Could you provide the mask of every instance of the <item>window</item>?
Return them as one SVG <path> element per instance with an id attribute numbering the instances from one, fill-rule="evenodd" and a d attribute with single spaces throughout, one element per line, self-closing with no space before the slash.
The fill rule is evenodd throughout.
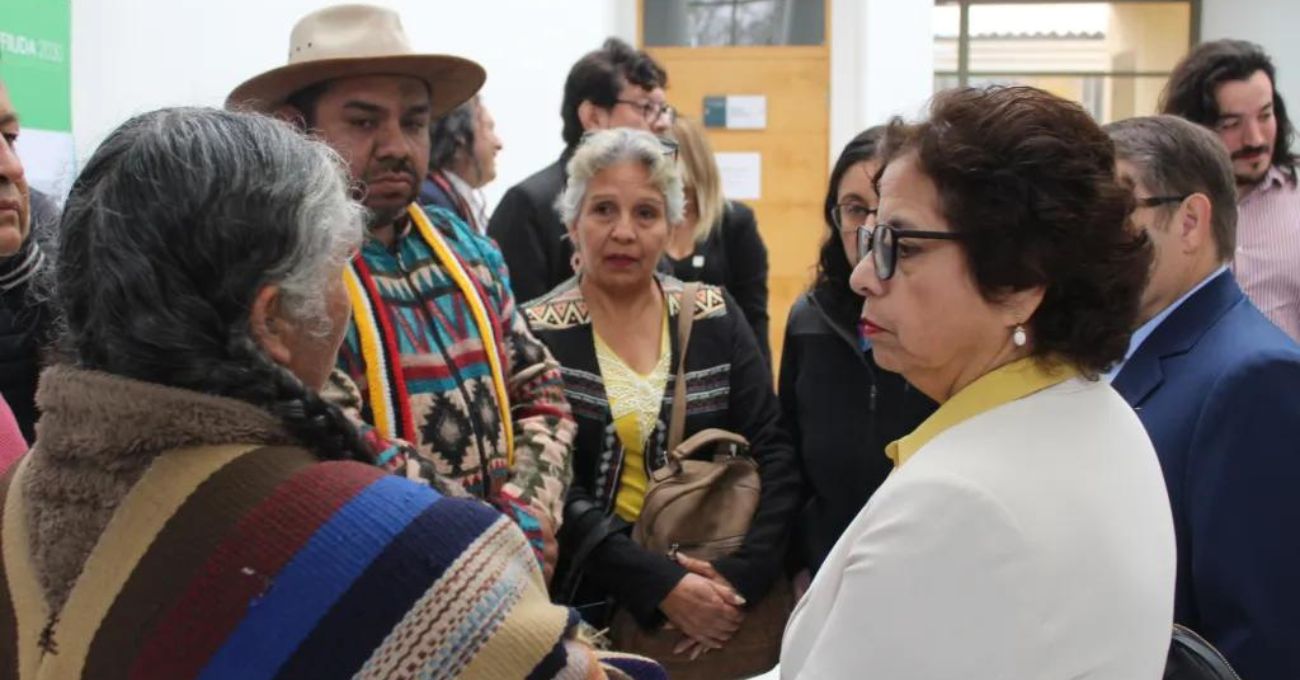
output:
<path id="1" fill-rule="evenodd" d="M 1101 123 L 1155 112 L 1159 95 L 1173 67 L 1193 42 L 1197 0 L 1124 0 L 1108 2 L 988 2 L 984 0 L 938 0 L 934 9 L 935 88 L 940 89 L 959 85 L 1016 84 L 1035 86 L 1081 103 Z"/>
<path id="2" fill-rule="evenodd" d="M 777 45 L 823 45 L 825 35 L 825 0 L 644 0 L 643 17 L 645 46 L 754 46 Z"/>

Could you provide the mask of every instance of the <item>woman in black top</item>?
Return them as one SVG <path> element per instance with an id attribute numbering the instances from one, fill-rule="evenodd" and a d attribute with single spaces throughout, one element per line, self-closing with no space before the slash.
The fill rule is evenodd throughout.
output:
<path id="1" fill-rule="evenodd" d="M 679 168 L 684 184 L 686 199 L 685 220 L 673 228 L 663 260 L 663 271 L 683 281 L 698 281 L 722 287 L 735 298 L 757 339 L 765 361 L 770 367 L 771 355 L 768 333 L 768 257 L 752 210 L 742 203 L 726 200 L 722 194 L 720 175 L 704 130 L 692 120 L 678 115 L 673 124 L 673 135 L 679 146 Z"/>
<path id="2" fill-rule="evenodd" d="M 579 259 L 578 275 L 526 306 L 525 313 L 536 336 L 546 344 L 560 365 L 578 431 L 573 448 L 573 475 L 559 538 L 561 557 L 554 587 L 556 597 L 579 606 L 589 622 L 603 626 L 606 600 L 613 600 L 649 629 L 669 622 L 703 649 L 723 647 L 744 617 L 746 603 L 757 603 L 781 577 L 788 530 L 799 499 L 799 476 L 790 442 L 780 424 L 780 408 L 754 337 L 735 302 L 722 289 L 704 284 L 691 300 L 682 282 L 656 271 L 670 228 L 684 213 L 681 182 L 668 150 L 649 133 L 622 128 L 595 133 L 580 145 L 569 163 L 567 186 L 558 203 Z M 708 563 L 678 554 L 676 559 L 641 547 L 630 538 L 653 473 L 666 465 L 668 430 L 674 399 L 674 373 L 682 351 L 674 330 L 681 313 L 693 313 L 694 323 L 685 353 L 685 438 L 712 427 L 744 435 L 762 481 L 758 507 L 737 551 Z"/>
<path id="3" fill-rule="evenodd" d="M 883 451 L 887 444 L 911 432 L 935 410 L 935 404 L 896 374 L 877 367 L 857 328 L 864 300 L 849 287 L 851 253 L 856 252 L 856 228 L 873 219 L 878 200 L 873 181 L 880 164 L 876 155 L 883 140 L 883 125 L 858 134 L 845 148 L 832 171 L 823 213 L 828 231 L 821 250 L 816 282 L 792 307 L 786 328 L 779 382 L 779 392 L 784 421 L 796 448 L 805 481 L 799 516 L 792 529 L 791 546 L 795 570 L 814 574 L 837 539 L 894 467 Z"/>

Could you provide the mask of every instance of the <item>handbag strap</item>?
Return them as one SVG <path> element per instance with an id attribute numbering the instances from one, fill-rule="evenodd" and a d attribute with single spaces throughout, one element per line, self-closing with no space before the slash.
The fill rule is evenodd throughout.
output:
<path id="1" fill-rule="evenodd" d="M 682 441 L 684 432 L 687 395 L 686 388 L 685 369 L 688 345 L 694 318 L 696 296 L 701 284 L 697 282 L 691 282 L 684 285 L 678 307 L 678 360 L 675 378 L 674 393 L 670 422 L 667 450 L 672 453 Z"/>

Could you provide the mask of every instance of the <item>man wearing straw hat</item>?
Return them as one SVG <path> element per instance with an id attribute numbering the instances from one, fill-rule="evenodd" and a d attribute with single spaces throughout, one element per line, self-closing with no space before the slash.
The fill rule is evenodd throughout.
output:
<path id="1" fill-rule="evenodd" d="M 350 166 L 359 199 L 369 211 L 369 238 L 344 275 L 354 315 L 340 354 L 339 367 L 360 390 L 363 417 L 383 439 L 397 438 L 412 442 L 447 477 L 511 515 L 525 529 L 550 573 L 565 493 L 571 476 L 570 451 L 575 428 L 556 364 L 544 346 L 532 336 L 511 295 L 504 259 L 496 247 L 447 210 L 414 204 L 430 157 L 429 123 L 473 96 L 485 80 L 481 66 L 460 57 L 414 53 L 394 11 L 366 5 L 339 5 L 304 16 L 292 31 L 287 65 L 267 71 L 239 85 L 228 98 L 227 107 L 255 110 L 293 120 L 331 145 Z"/>

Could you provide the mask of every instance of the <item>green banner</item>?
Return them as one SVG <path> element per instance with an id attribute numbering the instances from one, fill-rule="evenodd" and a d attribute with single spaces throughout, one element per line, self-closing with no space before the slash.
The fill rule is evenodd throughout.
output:
<path id="1" fill-rule="evenodd" d="M 23 127 L 56 132 L 71 132 L 71 105 L 70 0 L 0 0 L 0 75 L 4 80 L 12 100 L 20 113 Z"/>

